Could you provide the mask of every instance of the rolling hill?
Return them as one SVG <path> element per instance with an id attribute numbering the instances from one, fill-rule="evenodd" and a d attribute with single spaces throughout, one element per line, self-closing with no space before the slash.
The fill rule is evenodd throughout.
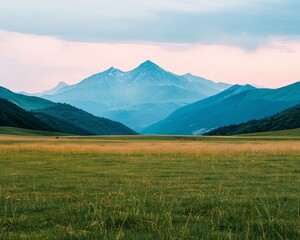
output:
<path id="1" fill-rule="evenodd" d="M 239 124 L 250 120 L 259 119 L 273 115 L 297 104 L 300 103 L 300 82 L 299 82 L 277 89 L 258 89 L 250 85 L 241 86 L 239 85 L 235 85 L 218 94 L 213 96 L 186 106 L 177 110 L 164 120 L 152 125 L 144 130 L 143 133 L 148 134 L 174 134 L 197 135 L 207 132 L 215 128 L 232 124 Z"/>
<path id="2" fill-rule="evenodd" d="M 251 133 L 266 132 L 272 131 L 283 130 L 295 129 L 300 128 L 300 105 L 296 106 L 291 108 L 277 114 L 273 116 L 259 120 L 254 120 L 244 123 L 236 125 L 232 125 L 219 128 L 212 130 L 204 135 L 231 135 Z"/>
<path id="3" fill-rule="evenodd" d="M 129 135 L 136 134 L 135 131 L 120 123 L 104 118 L 97 117 L 84 111 L 67 104 L 54 103 L 50 101 L 38 97 L 26 96 L 21 94 L 17 94 L 7 89 L 0 87 L 0 97 L 5 99 L 17 105 L 18 109 L 23 108 L 23 115 L 19 118 L 28 123 L 28 125 L 5 125 L 4 121 L 2 126 L 10 126 L 40 130 L 44 130 L 74 134 L 83 135 Z M 31 123 L 31 120 L 39 120 L 39 124 Z M 15 109 L 10 109 L 11 114 L 15 114 Z M 36 125 L 36 128 L 30 128 L 30 125 Z M 45 127 L 41 129 L 41 121 Z M 24 110 L 31 111 L 26 113 L 27 112 Z"/>
<path id="4" fill-rule="evenodd" d="M 22 94 L 15 93 L 5 88 L 0 86 L 0 98 L 9 100 L 9 101 L 14 103 L 24 109 L 28 111 L 32 110 L 36 110 L 45 108 L 50 107 L 55 105 L 56 104 L 52 102 L 44 99 L 42 98 L 24 95 Z"/>
<path id="5" fill-rule="evenodd" d="M 51 131 L 55 131 L 55 128 L 53 128 L 46 124 L 38 118 L 32 113 L 26 111 L 15 104 L 5 99 L 0 98 L 0 126 L 4 126 L 22 128 L 36 130 Z"/>
<path id="6" fill-rule="evenodd" d="M 41 109 L 35 112 L 34 111 L 34 115 L 52 127 L 56 127 L 59 132 L 65 132 L 73 134 L 86 135 L 131 135 L 136 134 L 135 132 L 121 123 L 104 118 L 96 117 L 91 114 L 67 104 L 62 104 L 58 103 L 54 106 L 49 108 Z"/>
<path id="7" fill-rule="evenodd" d="M 163 119 L 177 109 L 185 105 L 218 93 L 229 87 L 229 84 L 221 83 L 217 83 L 198 77 L 188 74 L 180 76 L 167 71 L 150 61 L 146 61 L 131 71 L 125 72 L 115 68 L 111 68 L 103 72 L 98 73 L 85 79 L 77 84 L 68 86 L 65 84 L 61 84 L 54 89 L 38 95 L 55 102 L 67 103 L 84 110 L 97 116 L 103 116 L 123 123 L 137 131 L 141 130 L 147 126 Z"/>

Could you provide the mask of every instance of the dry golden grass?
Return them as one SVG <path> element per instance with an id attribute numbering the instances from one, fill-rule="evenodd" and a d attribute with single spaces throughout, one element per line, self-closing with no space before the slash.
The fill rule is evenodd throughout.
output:
<path id="1" fill-rule="evenodd" d="M 3 153 L 9 151 L 14 151 L 16 152 L 29 150 L 30 151 L 40 151 L 54 153 L 62 153 L 87 154 L 85 153 L 94 154 L 106 153 L 109 154 L 159 154 L 190 154 L 194 155 L 211 154 L 241 153 L 272 153 L 277 154 L 279 153 L 300 152 L 300 142 L 292 141 L 279 142 L 273 141 L 268 142 L 264 141 L 242 142 L 210 142 L 200 141 L 196 142 L 170 141 L 145 142 L 139 141 L 128 141 L 124 140 L 116 141 L 97 141 L 85 140 L 71 142 L 68 140 L 62 140 L 56 141 L 52 139 L 40 139 L 34 142 L 22 142 L 11 145 L 0 145 L 0 151 Z"/>

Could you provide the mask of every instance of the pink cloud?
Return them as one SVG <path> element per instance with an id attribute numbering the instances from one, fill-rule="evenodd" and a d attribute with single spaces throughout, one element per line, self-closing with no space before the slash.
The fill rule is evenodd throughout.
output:
<path id="1" fill-rule="evenodd" d="M 283 42 L 272 40 L 268 46 L 252 51 L 246 51 L 239 48 L 215 45 L 156 44 L 113 44 L 91 43 L 69 42 L 50 37 L 29 35 L 0 31 L 0 85 L 16 91 L 24 91 L 33 92 L 45 90 L 54 86 L 60 81 L 64 81 L 70 84 L 76 83 L 92 74 L 103 71 L 112 66 L 125 70 L 131 70 L 143 61 L 150 59 L 162 67 L 177 74 L 183 74 L 189 72 L 218 82 L 239 83 L 243 84 L 250 83 L 268 87 L 280 87 L 300 80 L 300 70 L 299 66 L 300 56 L 300 42 Z"/>

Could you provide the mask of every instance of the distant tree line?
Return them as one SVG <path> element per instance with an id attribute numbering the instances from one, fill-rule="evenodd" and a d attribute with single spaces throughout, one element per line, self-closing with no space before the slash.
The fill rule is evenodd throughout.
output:
<path id="1" fill-rule="evenodd" d="M 288 109 L 273 116 L 269 117 L 259 120 L 252 120 L 245 123 L 221 127 L 204 134 L 205 135 L 221 135 L 221 136 L 241 134 L 260 132 L 264 132 L 280 130 L 284 130 L 291 129 L 300 128 L 300 104 Z"/>

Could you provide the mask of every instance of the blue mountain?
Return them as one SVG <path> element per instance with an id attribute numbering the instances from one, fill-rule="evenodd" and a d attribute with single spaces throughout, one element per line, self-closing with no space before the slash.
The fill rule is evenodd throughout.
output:
<path id="1" fill-rule="evenodd" d="M 204 133 L 216 128 L 232 124 L 237 124 L 255 119 L 261 119 L 273 115 L 297 104 L 300 103 L 300 81 L 291 85 L 277 89 L 258 89 L 250 85 L 241 86 L 239 85 L 235 85 L 216 95 L 183 107 L 177 110 L 165 119 L 154 124 L 145 129 L 142 133 L 151 134 L 180 134 L 195 135 Z"/>
<path id="2" fill-rule="evenodd" d="M 217 83 L 189 74 L 180 76 L 167 71 L 150 61 L 146 61 L 131 71 L 125 72 L 115 68 L 111 68 L 103 72 L 98 73 L 87 78 L 77 84 L 63 87 L 57 92 L 49 92 L 39 96 L 55 102 L 67 103 L 82 109 L 95 115 L 107 117 L 120 122 L 138 131 L 166 117 L 177 109 L 185 105 L 218 93 L 229 87 L 229 84 Z"/>

